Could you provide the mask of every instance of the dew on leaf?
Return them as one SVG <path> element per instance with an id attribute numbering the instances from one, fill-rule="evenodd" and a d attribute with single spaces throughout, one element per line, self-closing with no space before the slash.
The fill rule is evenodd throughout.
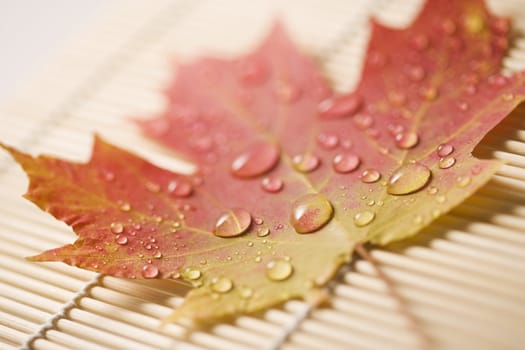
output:
<path id="1" fill-rule="evenodd" d="M 185 181 L 173 180 L 168 183 L 167 190 L 168 193 L 173 195 L 176 197 L 187 197 L 192 194 L 193 189 L 190 183 Z"/>
<path id="2" fill-rule="evenodd" d="M 110 228 L 111 232 L 115 234 L 119 234 L 123 232 L 124 230 L 124 228 L 122 224 L 118 222 L 114 222 L 110 224 Z"/>
<path id="3" fill-rule="evenodd" d="M 414 147 L 418 144 L 419 140 L 419 136 L 417 133 L 413 132 L 404 132 L 400 133 L 395 136 L 396 146 L 401 149 L 409 149 Z"/>
<path id="4" fill-rule="evenodd" d="M 370 211 L 362 211 L 356 213 L 353 218 L 354 224 L 358 227 L 363 227 L 369 225 L 375 218 L 375 213 L 374 213 Z"/>
<path id="5" fill-rule="evenodd" d="M 363 103 L 362 97 L 356 94 L 352 94 L 346 96 L 340 97 L 335 99 L 331 98 L 326 99 L 320 102 L 318 108 L 319 114 L 322 118 L 326 118 L 328 119 L 345 117 L 354 115 L 361 107 Z"/>
<path id="6" fill-rule="evenodd" d="M 293 271 L 293 267 L 290 262 L 283 259 L 274 259 L 267 263 L 266 270 L 266 275 L 270 280 L 275 281 L 282 281 L 288 279 L 292 275 Z"/>
<path id="7" fill-rule="evenodd" d="M 182 272 L 182 276 L 186 279 L 191 280 L 195 280 L 199 279 L 202 275 L 201 271 L 197 269 L 189 267 L 187 268 L 185 268 Z"/>
<path id="8" fill-rule="evenodd" d="M 353 171 L 357 169 L 360 164 L 360 159 L 357 155 L 353 153 L 348 152 L 346 153 L 340 153 L 336 155 L 333 159 L 333 167 L 336 172 L 341 173 L 348 173 Z"/>
<path id="9" fill-rule="evenodd" d="M 152 256 L 157 259 L 163 258 L 161 257 L 163 256 L 162 253 L 159 251 L 158 251 Z"/>
<path id="10" fill-rule="evenodd" d="M 150 191 L 154 193 L 158 193 L 160 190 L 160 186 L 157 184 L 153 182 L 147 181 L 145 184 L 146 188 Z"/>
<path id="11" fill-rule="evenodd" d="M 246 231 L 249 227 L 252 221 L 251 216 L 249 212 L 243 209 L 239 208 L 234 208 L 222 214 L 217 220 L 215 224 L 214 234 L 217 236 L 226 238 L 230 237 L 234 237 L 240 235 Z"/>
<path id="12" fill-rule="evenodd" d="M 159 272 L 158 268 L 155 266 L 151 264 L 147 264 L 143 266 L 142 271 L 142 276 L 145 278 L 154 278 L 158 276 Z"/>
<path id="13" fill-rule="evenodd" d="M 457 106 L 460 111 L 467 111 L 469 108 L 470 107 L 468 103 L 464 101 L 462 101 L 458 103 Z"/>
<path id="14" fill-rule="evenodd" d="M 257 229 L 257 236 L 260 237 L 264 237 L 269 235 L 270 231 L 271 230 L 267 227 L 261 227 Z"/>
<path id="15" fill-rule="evenodd" d="M 119 207 L 121 211 L 128 212 L 131 210 L 131 206 L 130 204 L 126 202 L 122 202 Z"/>
<path id="16" fill-rule="evenodd" d="M 257 225 L 262 225 L 264 223 L 264 219 L 260 217 L 255 217 L 254 219 L 254 223 Z"/>
<path id="17" fill-rule="evenodd" d="M 365 183 L 373 183 L 378 181 L 381 177 L 381 175 L 377 170 L 373 169 L 367 169 L 363 171 L 361 175 L 361 181 Z"/>
<path id="18" fill-rule="evenodd" d="M 283 181 L 279 178 L 275 177 L 266 177 L 261 180 L 261 186 L 264 191 L 271 193 L 276 193 L 282 190 L 282 189 L 284 185 Z"/>
<path id="19" fill-rule="evenodd" d="M 312 171 L 316 169 L 320 164 L 320 158 L 315 155 L 310 153 L 301 154 L 295 155 L 292 159 L 293 167 L 298 171 L 303 173 L 307 173 Z"/>
<path id="20" fill-rule="evenodd" d="M 450 168 L 456 163 L 456 159 L 453 157 L 444 157 L 439 159 L 439 167 L 442 169 L 446 169 Z"/>
<path id="21" fill-rule="evenodd" d="M 458 176 L 456 180 L 457 182 L 457 186 L 461 188 L 467 187 L 471 182 L 471 180 L 472 180 L 470 176 Z"/>
<path id="22" fill-rule="evenodd" d="M 210 284 L 210 289 L 215 292 L 220 293 L 226 293 L 233 289 L 233 283 L 230 279 L 223 277 L 215 277 L 211 279 Z"/>
<path id="23" fill-rule="evenodd" d="M 357 127 L 363 130 L 369 128 L 373 125 L 374 120 L 373 120 L 372 116 L 371 116 L 367 114 L 359 114 L 355 116 L 353 120 Z"/>
<path id="24" fill-rule="evenodd" d="M 323 194 L 308 194 L 293 202 L 290 221 L 297 233 L 310 233 L 316 231 L 329 222 L 333 214 L 333 209 L 331 204 Z"/>
<path id="25" fill-rule="evenodd" d="M 116 235 L 115 238 L 116 242 L 120 245 L 124 245 L 128 243 L 128 238 L 124 235 Z"/>
<path id="26" fill-rule="evenodd" d="M 404 195 L 416 192 L 423 188 L 428 182 L 431 176 L 431 172 L 429 168 L 422 164 L 418 163 L 409 163 L 403 165 L 393 172 L 388 181 L 387 188 L 387 193 L 394 195 Z"/>
<path id="27" fill-rule="evenodd" d="M 261 175 L 271 170 L 277 163 L 280 156 L 280 149 L 275 145 L 264 141 L 253 146 L 235 158 L 231 166 L 231 170 L 234 175 L 241 178 L 249 178 Z"/>
<path id="28" fill-rule="evenodd" d="M 427 192 L 431 195 L 433 195 L 437 194 L 439 190 L 438 189 L 438 188 L 434 186 L 431 186 L 429 187 Z"/>
<path id="29" fill-rule="evenodd" d="M 327 150 L 333 149 L 337 147 L 339 143 L 339 139 L 336 134 L 324 133 L 320 133 L 317 137 L 317 141 L 319 145 L 325 149 L 329 149 Z"/>
<path id="30" fill-rule="evenodd" d="M 442 158 L 448 156 L 453 153 L 454 149 L 455 148 L 451 145 L 446 143 L 442 144 L 440 144 L 437 149 L 437 155 Z"/>

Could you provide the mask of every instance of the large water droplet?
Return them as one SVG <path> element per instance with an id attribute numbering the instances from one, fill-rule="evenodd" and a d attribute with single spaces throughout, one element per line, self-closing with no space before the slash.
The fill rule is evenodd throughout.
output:
<path id="1" fill-rule="evenodd" d="M 294 202 L 292 206 L 291 219 L 291 224 L 298 233 L 308 233 L 316 231 L 329 222 L 332 217 L 333 211 L 332 206 L 323 194 L 307 194 Z"/>
<path id="2" fill-rule="evenodd" d="M 444 157 L 446 158 L 441 158 L 439 161 L 439 167 L 442 169 L 447 169 L 451 167 L 456 163 L 456 159 L 453 157 Z"/>
<path id="3" fill-rule="evenodd" d="M 361 175 L 361 181 L 365 183 L 373 183 L 378 181 L 381 177 L 381 175 L 377 170 L 373 169 L 367 169 L 363 171 Z"/>
<path id="4" fill-rule="evenodd" d="M 233 283 L 230 279 L 223 277 L 215 277 L 211 279 L 210 283 L 210 287 L 212 291 L 219 293 L 226 293 L 230 291 L 233 287 Z"/>
<path id="5" fill-rule="evenodd" d="M 217 220 L 215 226 L 214 235 L 221 237 L 232 237 L 237 236 L 245 232 L 249 227 L 252 221 L 251 216 L 249 212 L 243 209 L 239 208 L 234 208 L 229 211 L 222 214 Z"/>
<path id="6" fill-rule="evenodd" d="M 155 266 L 151 264 L 147 264 L 143 266 L 142 270 L 142 274 L 144 278 L 154 278 L 158 276 L 159 272 L 158 268 Z"/>
<path id="7" fill-rule="evenodd" d="M 124 245 L 128 243 L 128 238 L 124 235 L 117 235 L 115 238 L 117 243 L 120 245 Z"/>
<path id="8" fill-rule="evenodd" d="M 122 224 L 118 222 L 114 222 L 110 224 L 110 230 L 115 234 L 119 234 L 123 232 L 124 230 L 124 228 Z"/>
<path id="9" fill-rule="evenodd" d="M 317 138 L 317 141 L 320 146 L 326 149 L 333 149 L 337 147 L 339 143 L 339 139 L 336 134 L 324 133 L 320 133 Z"/>
<path id="10" fill-rule="evenodd" d="M 445 143 L 439 145 L 436 152 L 439 157 L 445 157 L 449 155 L 454 152 L 454 148 L 452 145 Z"/>
<path id="11" fill-rule="evenodd" d="M 191 194 L 193 190 L 192 185 L 188 182 L 181 180 L 173 180 L 168 183 L 167 190 L 167 192 L 177 197 L 187 197 Z"/>
<path id="12" fill-rule="evenodd" d="M 357 169 L 360 163 L 360 158 L 356 154 L 350 153 L 340 153 L 335 156 L 333 160 L 333 167 L 336 172 L 343 173 L 348 173 L 353 171 Z"/>
<path id="13" fill-rule="evenodd" d="M 265 173 L 272 169 L 278 162 L 280 154 L 279 148 L 273 144 L 263 142 L 255 145 L 248 150 L 238 156 L 232 163 L 231 170 L 234 175 L 241 178 L 248 178 L 257 176 Z"/>
<path id="14" fill-rule="evenodd" d="M 283 259 L 274 259 L 267 263 L 266 270 L 266 274 L 269 279 L 273 281 L 282 281 L 288 279 L 292 275 L 293 271 L 293 267 L 290 262 Z"/>
<path id="15" fill-rule="evenodd" d="M 387 188 L 387 193 L 395 195 L 403 195 L 415 192 L 423 188 L 428 182 L 431 176 L 431 172 L 429 168 L 422 164 L 418 163 L 410 163 L 401 166 L 389 177 Z"/>
<path id="16" fill-rule="evenodd" d="M 413 132 L 402 132 L 398 134 L 397 134 L 395 138 L 396 142 L 396 146 L 401 149 L 409 149 L 414 147 L 418 144 L 419 140 L 419 137 L 417 133 Z"/>
<path id="17" fill-rule="evenodd" d="M 321 102 L 318 107 L 319 113 L 321 117 L 330 119 L 334 118 L 338 118 L 350 116 L 354 115 L 361 107 L 363 103 L 362 97 L 356 94 L 353 94 L 341 97 L 336 99 L 332 98 L 326 99 Z"/>
<path id="18" fill-rule="evenodd" d="M 261 180 L 261 187 L 266 191 L 270 193 L 276 193 L 282 190 L 282 189 L 284 185 L 283 181 L 279 178 L 273 177 L 265 177 L 265 178 Z"/>
<path id="19" fill-rule="evenodd" d="M 353 218 L 354 224 L 359 227 L 363 227 L 369 225 L 375 218 L 375 213 L 374 213 L 370 211 L 362 211 L 356 213 Z"/>
<path id="20" fill-rule="evenodd" d="M 294 167 L 296 170 L 301 172 L 306 173 L 310 172 L 314 170 L 318 167 L 320 163 L 320 159 L 317 156 L 310 153 L 307 153 L 303 154 L 296 155 L 292 158 L 292 162 Z"/>

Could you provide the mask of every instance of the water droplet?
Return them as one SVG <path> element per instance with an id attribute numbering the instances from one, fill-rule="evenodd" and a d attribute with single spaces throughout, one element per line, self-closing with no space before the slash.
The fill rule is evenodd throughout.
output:
<path id="1" fill-rule="evenodd" d="M 267 192 L 272 193 L 276 193 L 282 190 L 282 189 L 284 185 L 283 181 L 279 178 L 273 177 L 265 177 L 265 178 L 261 180 L 261 187 Z"/>
<path id="2" fill-rule="evenodd" d="M 162 258 L 163 255 L 162 254 L 160 251 L 158 251 L 154 254 L 154 258 L 158 259 Z"/>
<path id="3" fill-rule="evenodd" d="M 430 86 L 427 86 L 423 87 L 419 90 L 420 96 L 424 98 L 429 101 L 435 100 L 436 99 L 438 95 L 438 91 L 436 87 Z"/>
<path id="4" fill-rule="evenodd" d="M 298 87 L 293 85 L 289 82 L 281 80 L 277 80 L 275 84 L 274 91 L 275 95 L 282 101 L 287 103 L 291 103 L 297 101 L 301 96 L 301 91 Z"/>
<path id="5" fill-rule="evenodd" d="M 314 170 L 318 167 L 320 163 L 320 159 L 317 156 L 310 153 L 307 153 L 303 154 L 296 155 L 292 158 L 292 162 L 294 167 L 296 170 L 301 172 L 306 173 L 310 172 Z"/>
<path id="6" fill-rule="evenodd" d="M 149 181 L 145 183 L 146 188 L 150 191 L 156 193 L 158 193 L 160 190 L 160 186 L 157 184 Z"/>
<path id="7" fill-rule="evenodd" d="M 177 197 L 187 197 L 192 194 L 193 189 L 190 183 L 185 181 L 175 180 L 173 180 L 168 183 L 167 190 L 167 192 Z"/>
<path id="8" fill-rule="evenodd" d="M 102 175 L 105 181 L 110 182 L 112 182 L 115 178 L 115 174 L 113 172 L 109 171 L 104 171 Z"/>
<path id="9" fill-rule="evenodd" d="M 319 103 L 318 109 L 319 113 L 322 118 L 328 118 L 328 119 L 345 117 L 354 115 L 361 107 L 363 103 L 361 96 L 354 94 L 349 95 L 337 98 L 329 98 L 324 100 Z"/>
<path id="10" fill-rule="evenodd" d="M 271 230 L 267 227 L 261 227 L 257 229 L 257 236 L 260 237 L 264 237 L 269 235 L 270 231 Z"/>
<path id="11" fill-rule="evenodd" d="M 381 177 L 381 175 L 377 170 L 373 169 L 367 169 L 363 171 L 361 175 L 361 181 L 365 183 L 373 183 L 378 181 Z"/>
<path id="12" fill-rule="evenodd" d="M 337 147 L 339 143 L 339 138 L 334 134 L 324 133 L 320 133 L 317 137 L 317 141 L 320 146 L 326 149 L 333 149 Z"/>
<path id="13" fill-rule="evenodd" d="M 481 165 L 477 164 L 472 167 L 471 171 L 473 175 L 478 175 L 482 170 L 482 169 Z"/>
<path id="14" fill-rule="evenodd" d="M 462 101 L 458 103 L 457 106 L 460 111 L 467 111 L 469 108 L 469 104 L 467 102 L 463 101 Z"/>
<path id="15" fill-rule="evenodd" d="M 291 223 L 297 233 L 308 233 L 316 231 L 329 222 L 332 217 L 333 209 L 331 204 L 323 194 L 307 194 L 294 202 L 292 206 L 291 219 Z"/>
<path id="16" fill-rule="evenodd" d="M 412 193 L 417 191 L 424 187 L 428 182 L 431 176 L 431 172 L 429 168 L 422 164 L 418 163 L 408 163 L 398 168 L 390 177 L 388 181 L 387 190 L 388 193 L 394 195 L 403 195 Z"/>
<path id="17" fill-rule="evenodd" d="M 437 187 L 433 186 L 431 186 L 430 188 L 429 186 L 428 192 L 430 195 L 434 195 L 438 193 L 438 191 L 439 191 Z"/>
<path id="18" fill-rule="evenodd" d="M 110 230 L 115 234 L 119 234 L 123 232 L 124 230 L 124 228 L 122 224 L 118 222 L 114 222 L 110 224 Z"/>
<path id="19" fill-rule="evenodd" d="M 350 153 L 341 153 L 336 155 L 333 159 L 333 167 L 336 172 L 343 173 L 348 173 L 353 171 L 357 169 L 360 164 L 360 158 L 356 154 Z"/>
<path id="20" fill-rule="evenodd" d="M 222 214 L 217 220 L 215 226 L 214 235 L 221 237 L 232 237 L 237 236 L 245 232 L 249 227 L 251 223 L 251 217 L 250 213 L 243 209 L 239 208 L 234 208 L 229 211 Z"/>
<path id="21" fill-rule="evenodd" d="M 511 93 L 506 93 L 502 95 L 502 98 L 503 100 L 508 102 L 513 100 L 515 97 L 515 95 Z"/>
<path id="22" fill-rule="evenodd" d="M 354 215 L 353 219 L 354 223 L 357 227 L 363 227 L 369 225 L 375 218 L 375 213 L 374 213 L 370 211 L 361 211 L 363 212 L 358 212 Z"/>
<path id="23" fill-rule="evenodd" d="M 426 74 L 424 68 L 420 66 L 413 66 L 409 68 L 408 72 L 407 72 L 410 79 L 414 81 L 420 81 L 424 78 Z"/>
<path id="24" fill-rule="evenodd" d="M 442 169 L 447 169 L 451 167 L 456 163 L 456 159 L 453 157 L 443 157 L 445 158 L 440 158 L 439 163 L 439 167 Z"/>
<path id="25" fill-rule="evenodd" d="M 283 259 L 274 259 L 267 263 L 266 270 L 266 274 L 269 279 L 273 281 L 282 281 L 288 279 L 292 275 L 293 271 L 293 267 L 291 263 Z"/>
<path id="26" fill-rule="evenodd" d="M 126 202 L 122 202 L 120 205 L 120 210 L 125 212 L 129 212 L 131 210 L 131 206 L 130 204 Z"/>
<path id="27" fill-rule="evenodd" d="M 373 119 L 370 115 L 366 114 L 358 114 L 360 115 L 356 115 L 353 120 L 357 127 L 363 130 L 369 128 L 373 125 Z"/>
<path id="28" fill-rule="evenodd" d="M 280 155 L 280 150 L 276 145 L 268 143 L 258 143 L 243 153 L 236 157 L 231 166 L 231 170 L 234 175 L 241 178 L 248 178 L 257 176 L 265 173 L 271 170 L 278 162 Z"/>
<path id="29" fill-rule="evenodd" d="M 188 267 L 189 268 L 185 268 L 182 272 L 182 276 L 186 279 L 191 280 L 195 280 L 199 279 L 202 275 L 201 271 L 200 270 Z"/>
<path id="30" fill-rule="evenodd" d="M 226 293 L 233 289 L 233 283 L 230 279 L 223 277 L 215 277 L 211 279 L 210 283 L 210 287 L 214 292 L 221 293 Z"/>
<path id="31" fill-rule="evenodd" d="M 260 225 L 264 223 L 264 219 L 260 217 L 256 217 L 254 218 L 254 222 L 256 225 Z"/>
<path id="32" fill-rule="evenodd" d="M 413 37 L 412 43 L 415 49 L 419 51 L 422 51 L 428 48 L 429 46 L 429 40 L 427 36 L 423 34 L 419 34 Z"/>
<path id="33" fill-rule="evenodd" d="M 248 299 L 252 297 L 254 293 L 252 289 L 248 287 L 244 286 L 240 286 L 238 289 L 240 297 L 244 299 Z"/>
<path id="34" fill-rule="evenodd" d="M 490 76 L 489 76 L 488 80 L 489 84 L 494 86 L 501 87 L 507 84 L 508 83 L 508 79 L 504 76 L 500 74 L 495 74 Z"/>
<path id="35" fill-rule="evenodd" d="M 437 218 L 441 215 L 441 211 L 438 209 L 434 209 L 431 214 L 433 214 L 431 215 L 435 218 Z"/>
<path id="36" fill-rule="evenodd" d="M 256 256 L 254 259 L 254 261 L 258 263 L 262 261 L 262 260 L 261 256 Z"/>
<path id="37" fill-rule="evenodd" d="M 375 204 L 375 200 L 371 199 L 373 200 L 370 200 L 366 203 L 368 207 L 369 206 L 374 206 Z"/>
<path id="38" fill-rule="evenodd" d="M 451 35 L 455 33 L 457 28 L 456 24 L 451 20 L 449 19 L 447 19 L 443 21 L 441 26 L 443 30 L 446 34 Z"/>
<path id="39" fill-rule="evenodd" d="M 414 147 L 418 144 L 419 140 L 419 137 L 417 133 L 413 132 L 403 132 L 398 134 L 397 134 L 395 138 L 396 142 L 396 146 L 401 149 L 409 149 Z"/>
<path id="40" fill-rule="evenodd" d="M 454 148 L 452 145 L 448 144 L 444 143 L 446 144 L 440 144 L 437 149 L 437 155 L 442 158 L 443 157 L 445 157 L 449 155 L 454 152 Z"/>
<path id="41" fill-rule="evenodd" d="M 446 201 L 446 197 L 443 195 L 437 195 L 436 198 L 436 202 L 441 204 L 445 202 Z"/>
<path id="42" fill-rule="evenodd" d="M 415 217 L 414 215 L 413 222 L 414 224 L 419 225 L 423 223 L 423 217 L 420 215 L 416 215 Z"/>
<path id="43" fill-rule="evenodd" d="M 247 243 L 248 248 L 249 247 L 253 247 L 254 245 L 254 243 L 250 241 L 250 242 Z"/>
<path id="44" fill-rule="evenodd" d="M 469 176 L 458 176 L 456 180 L 457 180 L 457 186 L 461 188 L 467 187 L 471 182 L 471 177 Z"/>
<path id="45" fill-rule="evenodd" d="M 202 265 L 206 265 L 207 264 L 207 260 L 205 259 L 203 259 L 199 261 L 199 264 Z"/>
<path id="46" fill-rule="evenodd" d="M 124 245 L 128 243 L 128 238 L 126 236 L 122 235 L 117 235 L 115 238 L 117 243 L 120 245 Z"/>
<path id="47" fill-rule="evenodd" d="M 156 266 L 149 264 L 145 265 L 144 265 L 142 269 L 142 276 L 145 278 L 154 278 L 158 276 L 159 272 L 158 268 Z"/>
<path id="48" fill-rule="evenodd" d="M 470 84 L 466 86 L 465 91 L 470 95 L 475 95 L 477 92 L 477 86 L 474 84 Z"/>

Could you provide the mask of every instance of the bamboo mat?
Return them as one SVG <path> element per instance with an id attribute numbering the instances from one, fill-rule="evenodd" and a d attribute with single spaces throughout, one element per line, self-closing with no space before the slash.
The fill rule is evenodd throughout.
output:
<path id="1" fill-rule="evenodd" d="M 300 47 L 319 58 L 326 75 L 340 91 L 351 88 L 357 81 L 368 35 L 367 16 L 374 15 L 391 26 L 406 26 L 421 7 L 421 0 L 323 0 L 248 0 L 181 0 L 129 1 L 109 10 L 87 33 L 79 38 L 37 82 L 0 107 L 0 140 L 34 153 L 49 153 L 76 160 L 87 160 L 94 131 L 111 141 L 130 149 L 164 167 L 186 171 L 191 167 L 174 159 L 169 152 L 142 137 L 129 121 L 129 117 L 148 116 L 163 108 L 162 89 L 171 74 L 173 60 L 186 60 L 206 52 L 225 56 L 249 50 L 264 36 L 276 16 L 282 18 Z M 58 263 L 29 263 L 23 257 L 75 240 L 71 230 L 21 198 L 28 182 L 20 169 L 4 154 L 0 154 L 0 349 L 134 349 L 139 350 L 168 349 L 419 349 L 421 340 L 369 262 L 356 259 L 332 286 L 331 305 L 310 311 L 302 301 L 291 301 L 256 315 L 240 316 L 231 321 L 197 329 L 187 324 L 172 324 L 159 329 L 159 321 L 181 303 L 188 289 L 171 281 L 131 281 L 97 274 Z M 478 146 L 478 154 L 508 161 L 485 188 L 409 242 L 370 251 L 437 349 L 525 349 L 525 108 L 519 108 Z M 494 0 L 489 3 L 497 13 L 513 17 L 517 37 L 505 63 L 506 71 L 525 69 L 525 8 L 523 0 Z"/>

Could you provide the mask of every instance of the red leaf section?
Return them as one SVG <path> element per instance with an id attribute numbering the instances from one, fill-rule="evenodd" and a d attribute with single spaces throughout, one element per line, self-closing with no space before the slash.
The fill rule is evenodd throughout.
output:
<path id="1" fill-rule="evenodd" d="M 416 21 L 406 30 L 393 30 L 374 23 L 361 82 L 353 93 L 336 97 L 318 71 L 315 62 L 299 53 L 278 24 L 257 51 L 237 60 L 204 59 L 180 67 L 166 94 L 169 105 L 161 117 L 141 122 L 143 130 L 198 166 L 198 172 L 188 177 L 163 170 L 96 138 L 92 158 L 87 164 L 77 164 L 48 157 L 34 158 L 5 146 L 31 177 L 28 199 L 73 227 L 79 237 L 75 243 L 43 253 L 33 259 L 59 261 L 113 275 L 134 278 L 181 278 L 200 288 L 193 289 L 173 317 L 188 316 L 199 320 L 255 310 L 295 297 L 308 297 L 329 280 L 350 255 L 356 242 L 388 243 L 417 233 L 420 229 L 468 197 L 492 176 L 500 162 L 474 159 L 470 153 L 481 138 L 525 98 L 524 73 L 504 77 L 499 73 L 508 42 L 509 21 L 490 15 L 481 1 L 435 1 L 429 1 Z"/>

